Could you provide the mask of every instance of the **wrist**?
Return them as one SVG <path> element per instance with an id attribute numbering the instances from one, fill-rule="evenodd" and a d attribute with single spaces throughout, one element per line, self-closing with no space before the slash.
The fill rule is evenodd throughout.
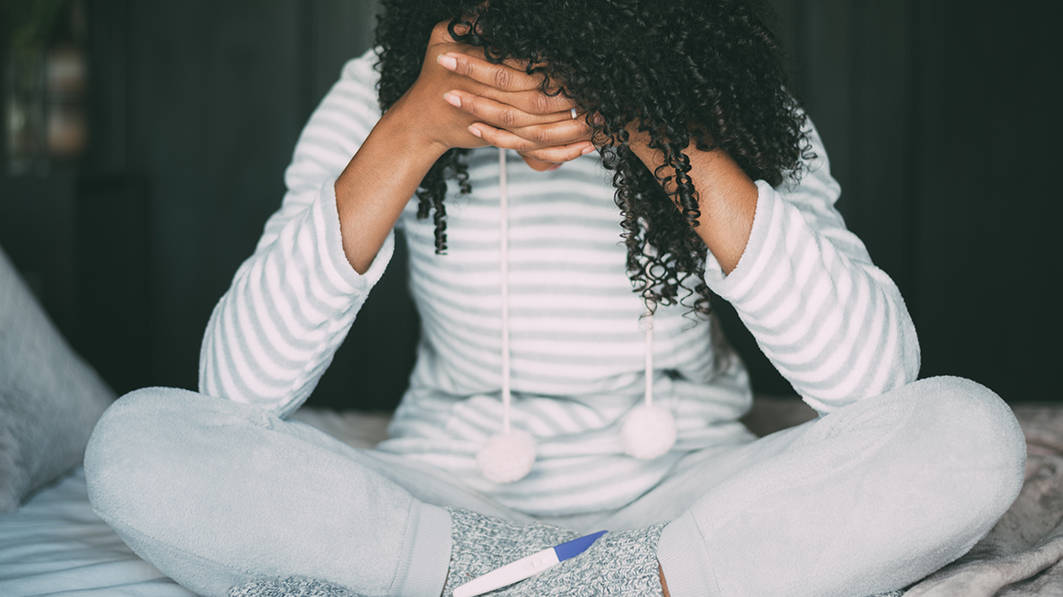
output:
<path id="1" fill-rule="evenodd" d="M 423 109 L 416 101 L 411 98 L 409 92 L 404 95 L 383 114 L 378 125 L 388 130 L 388 135 L 400 140 L 410 150 L 431 158 L 433 163 L 451 147 L 432 133 L 433 128 L 431 124 L 433 116 L 431 111 Z"/>

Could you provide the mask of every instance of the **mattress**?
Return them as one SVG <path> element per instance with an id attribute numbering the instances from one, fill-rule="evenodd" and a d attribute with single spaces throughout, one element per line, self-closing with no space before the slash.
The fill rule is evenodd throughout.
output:
<path id="1" fill-rule="evenodd" d="M 118 537 L 89 507 L 83 468 L 78 467 L 34 494 L 18 511 L 0 515 L 0 596 L 56 595 L 173 597 L 193 595 L 131 552 Z M 1027 479 L 1020 497 L 991 532 L 965 556 L 907 590 L 906 597 L 930 595 L 975 597 L 997 595 L 1008 597 L 1063 597 L 1063 452 L 1063 406 L 1016 405 L 1014 409 L 1028 437 Z M 388 417 L 384 415 L 303 408 L 292 416 L 358 447 L 369 447 L 384 437 Z M 807 419 L 812 413 L 799 400 L 758 398 L 746 424 L 760 435 Z"/>
<path id="2" fill-rule="evenodd" d="M 83 467 L 78 466 L 59 479 L 37 491 L 17 511 L 0 515 L 0 597 L 14 597 L 43 595 L 185 597 L 195 595 L 161 573 L 152 565 L 136 556 L 106 524 L 94 514 L 89 504 Z M 384 414 L 334 411 L 304 407 L 290 417 L 314 426 L 355 447 L 370 447 L 384 438 L 389 415 Z"/>

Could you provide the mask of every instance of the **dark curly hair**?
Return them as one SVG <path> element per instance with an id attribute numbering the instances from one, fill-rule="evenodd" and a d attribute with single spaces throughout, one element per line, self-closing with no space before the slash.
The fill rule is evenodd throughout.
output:
<path id="1" fill-rule="evenodd" d="M 593 143 L 601 150 L 604 167 L 613 171 L 614 199 L 620 210 L 620 236 L 627 246 L 626 268 L 634 289 L 649 308 L 680 303 L 679 287 L 687 291 L 683 299 L 695 296 L 689 309 L 706 317 L 711 311 L 710 291 L 703 279 L 707 247 L 694 230 L 700 213 L 687 155 L 681 151 L 693 140 L 698 150 L 724 149 L 752 179 L 763 179 L 775 187 L 788 176 L 795 182 L 801 177 L 802 159 L 813 158 L 804 115 L 788 89 L 777 40 L 765 24 L 765 8 L 742 0 L 675 0 L 652 4 L 635 0 L 420 0 L 384 0 L 374 36 L 379 50 L 379 103 L 385 111 L 410 88 L 419 75 L 431 29 L 440 21 L 449 20 L 450 34 L 459 42 L 483 47 L 486 59 L 497 64 L 508 58 L 528 61 L 528 72 L 544 76 L 540 89 L 550 94 L 563 93 L 589 114 L 597 112 L 604 122 L 591 122 Z M 427 173 L 417 191 L 419 219 L 434 211 L 436 254 L 446 252 L 445 176 L 454 175 L 463 194 L 470 193 L 467 165 L 459 159 L 470 150 L 455 147 L 444 154 Z M 650 138 L 650 146 L 663 152 L 664 164 L 651 173 L 629 147 L 626 126 L 635 121 Z"/>

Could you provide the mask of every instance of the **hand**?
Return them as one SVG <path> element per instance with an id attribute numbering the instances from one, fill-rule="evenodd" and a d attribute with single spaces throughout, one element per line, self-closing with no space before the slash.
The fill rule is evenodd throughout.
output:
<path id="1" fill-rule="evenodd" d="M 491 136 L 476 136 L 468 126 L 481 119 L 466 110 L 473 105 L 471 98 L 492 99 L 511 108 L 511 125 L 520 125 L 527 135 L 528 127 L 566 121 L 569 128 L 573 125 L 569 109 L 576 104 L 561 95 L 550 97 L 538 89 L 540 79 L 527 75 L 522 64 L 512 58 L 499 65 L 493 65 L 482 58 L 482 48 L 456 42 L 447 29 L 448 21 L 442 21 L 434 27 L 430 36 L 423 65 L 417 80 L 386 114 L 408 124 L 426 142 L 436 146 L 442 152 L 453 147 L 472 148 L 492 145 Z M 577 140 L 557 146 L 541 143 L 533 147 L 523 146 L 520 150 L 530 165 L 539 169 L 580 156 L 583 149 L 594 146 Z M 502 69 L 497 82 L 508 89 L 504 90 L 481 82 L 471 76 L 444 67 L 437 57 L 449 52 L 457 54 L 464 59 L 479 59 L 481 63 Z M 462 94 L 471 100 L 465 109 L 456 108 L 442 98 L 446 92 Z M 551 130 L 549 135 L 543 136 L 542 141 L 558 138 L 556 131 Z"/>
<path id="2" fill-rule="evenodd" d="M 481 48 L 466 46 L 459 50 L 453 50 L 437 55 L 437 62 L 449 70 L 468 78 L 468 84 L 461 88 L 455 87 L 444 94 L 444 99 L 467 115 L 476 117 L 467 130 L 493 146 L 514 149 L 536 170 L 556 169 L 562 163 L 589 153 L 595 149 L 590 139 L 591 129 L 579 113 L 573 119 L 571 109 L 578 107 L 572 100 L 561 95 L 547 95 L 540 90 L 541 77 L 527 74 L 524 61 L 505 60 L 501 65 L 484 60 Z"/>

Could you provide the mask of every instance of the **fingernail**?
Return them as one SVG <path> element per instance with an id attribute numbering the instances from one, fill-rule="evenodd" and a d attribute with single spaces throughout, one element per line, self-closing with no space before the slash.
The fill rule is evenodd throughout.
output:
<path id="1" fill-rule="evenodd" d="M 585 148 L 581 151 L 581 155 L 585 155 L 595 150 L 594 146 L 590 146 Z"/>
<path id="2" fill-rule="evenodd" d="M 453 106 L 460 108 L 462 104 L 459 96 L 450 92 L 443 93 L 443 99 Z"/>
<path id="3" fill-rule="evenodd" d="M 481 132 L 478 128 L 473 125 L 469 125 L 471 126 L 467 127 L 470 133 L 477 137 L 482 137 L 482 133 Z"/>
<path id="4" fill-rule="evenodd" d="M 556 170 L 561 167 L 561 165 L 563 164 L 559 163 L 548 168 L 549 171 L 553 171 Z"/>
<path id="5" fill-rule="evenodd" d="M 442 55 L 437 56 L 437 62 L 446 68 L 450 70 L 456 69 L 457 63 L 456 58 L 444 54 L 440 54 Z"/>

